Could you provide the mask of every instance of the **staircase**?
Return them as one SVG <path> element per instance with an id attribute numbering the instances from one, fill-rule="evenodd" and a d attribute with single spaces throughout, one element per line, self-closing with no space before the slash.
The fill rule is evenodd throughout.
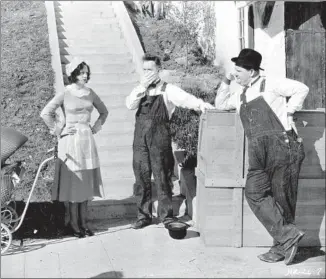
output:
<path id="1" fill-rule="evenodd" d="M 100 157 L 102 178 L 103 179 L 105 198 L 92 201 L 90 208 L 90 218 L 96 219 L 109 218 L 132 217 L 136 216 L 136 209 L 135 198 L 132 197 L 133 193 L 134 176 L 132 169 L 132 145 L 134 125 L 134 111 L 129 111 L 125 105 L 125 98 L 132 90 L 139 78 L 132 56 L 132 50 L 129 49 L 111 1 L 55 1 L 54 6 L 62 69 L 64 78 L 66 82 L 65 65 L 70 62 L 72 56 L 83 57 L 90 66 L 91 76 L 88 86 L 96 92 L 108 108 L 110 114 L 100 133 L 95 136 Z M 91 118 L 93 123 L 97 118 L 98 114 L 95 109 Z"/>

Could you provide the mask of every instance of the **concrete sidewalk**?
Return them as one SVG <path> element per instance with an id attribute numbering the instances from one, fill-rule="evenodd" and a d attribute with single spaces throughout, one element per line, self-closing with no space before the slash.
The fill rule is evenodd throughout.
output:
<path id="1" fill-rule="evenodd" d="M 134 230 L 130 228 L 130 220 L 122 220 L 108 223 L 92 223 L 96 230 L 96 236 L 82 239 L 70 238 L 48 241 L 27 242 L 21 249 L 17 244 L 13 245 L 7 254 L 1 257 L 1 278 L 8 278 L 108 278 L 144 278 L 149 277 L 160 278 L 222 278 L 226 277 L 251 278 L 325 278 L 325 249 L 312 253 L 311 250 L 301 249 L 295 264 L 287 266 L 282 262 L 272 264 L 263 262 L 256 258 L 258 254 L 265 252 L 268 248 L 241 248 L 219 247 L 205 247 L 195 231 L 189 227 L 186 238 L 182 240 L 175 240 L 170 237 L 167 230 L 161 225 L 152 225 L 141 230 Z"/>

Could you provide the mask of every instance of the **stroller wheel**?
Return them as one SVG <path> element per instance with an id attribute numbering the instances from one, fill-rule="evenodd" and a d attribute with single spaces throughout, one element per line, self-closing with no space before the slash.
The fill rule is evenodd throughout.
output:
<path id="1" fill-rule="evenodd" d="M 19 222 L 18 214 L 17 213 L 15 209 L 10 206 L 6 205 L 1 208 L 1 222 L 5 224 L 9 229 L 12 233 L 13 233 Z"/>
<path id="2" fill-rule="evenodd" d="M 1 223 L 1 255 L 3 255 L 9 248 L 11 244 L 12 240 L 12 235 L 9 229 L 5 224 Z"/>

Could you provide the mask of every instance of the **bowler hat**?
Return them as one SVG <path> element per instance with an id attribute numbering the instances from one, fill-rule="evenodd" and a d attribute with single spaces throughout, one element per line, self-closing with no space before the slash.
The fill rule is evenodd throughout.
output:
<path id="1" fill-rule="evenodd" d="M 236 66 L 243 67 L 249 67 L 253 69 L 258 70 L 258 69 L 263 70 L 260 66 L 262 59 L 262 57 L 260 53 L 252 49 L 246 48 L 245 48 L 241 50 L 238 56 L 231 59 L 232 62 L 235 62 Z"/>

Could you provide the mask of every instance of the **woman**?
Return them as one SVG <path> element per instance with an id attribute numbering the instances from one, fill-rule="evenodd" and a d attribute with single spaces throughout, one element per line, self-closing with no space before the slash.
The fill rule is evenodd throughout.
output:
<path id="1" fill-rule="evenodd" d="M 102 182 L 100 168 L 99 157 L 93 135 L 100 131 L 108 115 L 108 110 L 104 104 L 92 89 L 85 86 L 90 78 L 90 68 L 84 61 L 79 58 L 75 58 L 67 65 L 66 70 L 70 84 L 65 87 L 65 91 L 56 95 L 43 109 L 41 116 L 46 124 L 49 128 L 51 133 L 58 137 L 58 158 L 56 166 L 52 199 L 64 202 L 69 202 L 70 228 L 73 235 L 80 238 L 94 235 L 87 225 L 87 203 L 95 196 L 101 196 Z M 65 125 L 62 127 L 56 126 L 55 111 L 61 106 L 65 116 Z M 98 110 L 99 116 L 93 126 L 90 125 L 91 115 L 94 107 Z"/>

